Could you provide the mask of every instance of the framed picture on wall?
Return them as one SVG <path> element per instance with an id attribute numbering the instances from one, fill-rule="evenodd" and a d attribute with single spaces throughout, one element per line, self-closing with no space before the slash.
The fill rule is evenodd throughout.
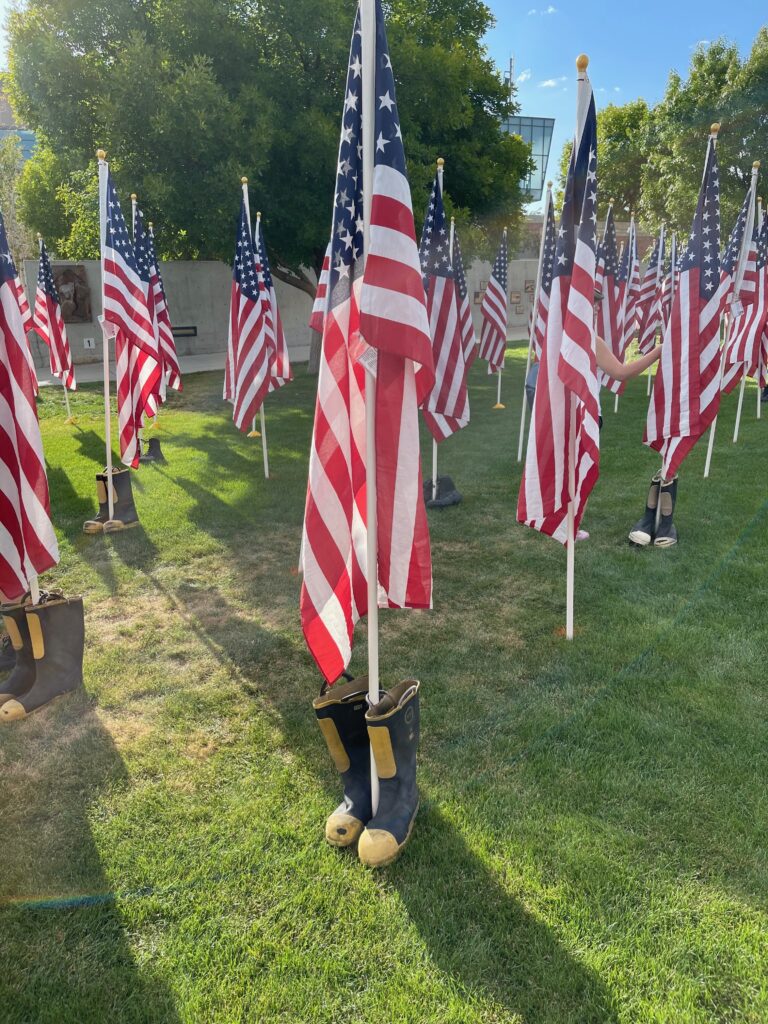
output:
<path id="1" fill-rule="evenodd" d="M 516 305 L 520 304 L 521 300 L 521 292 L 512 292 L 510 296 L 510 302 L 512 305 Z"/>
<path id="2" fill-rule="evenodd" d="M 515 311 L 516 315 L 524 315 L 525 311 L 525 307 L 521 304 L 517 304 L 515 307 Z"/>
<path id="3" fill-rule="evenodd" d="M 85 265 L 78 264 L 54 264 L 52 269 L 55 286 L 60 298 L 63 317 L 65 323 L 79 324 L 92 322 L 93 318 L 91 302 L 91 291 L 88 283 Z"/>
<path id="4" fill-rule="evenodd" d="M 535 291 L 535 281 L 531 280 L 526 280 L 524 286 L 524 290 L 526 294 L 533 295 Z"/>

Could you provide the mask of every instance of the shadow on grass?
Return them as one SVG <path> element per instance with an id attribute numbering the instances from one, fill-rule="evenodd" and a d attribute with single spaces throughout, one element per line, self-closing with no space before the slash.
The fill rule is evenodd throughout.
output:
<path id="1" fill-rule="evenodd" d="M 0 961 L 2 965 L 0 1020 L 54 1024 L 173 1024 L 178 1020 L 170 990 L 147 970 L 140 970 L 132 955 L 124 923 L 112 894 L 90 827 L 91 806 L 101 791 L 126 785 L 126 769 L 109 735 L 82 692 L 58 702 L 26 722 L 4 727 L 0 739 L 0 754 L 4 783 L 0 797 L 0 817 L 5 835 L 17 838 L 4 844 L 0 882 Z"/>

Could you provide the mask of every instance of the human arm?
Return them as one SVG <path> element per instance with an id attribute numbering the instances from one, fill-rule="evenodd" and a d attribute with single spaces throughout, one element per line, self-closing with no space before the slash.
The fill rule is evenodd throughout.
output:
<path id="1" fill-rule="evenodd" d="M 652 351 L 630 363 L 621 363 L 601 337 L 596 336 L 596 356 L 598 367 L 610 377 L 618 381 L 625 381 L 637 376 L 659 359 L 661 352 L 661 346 L 655 347 Z"/>

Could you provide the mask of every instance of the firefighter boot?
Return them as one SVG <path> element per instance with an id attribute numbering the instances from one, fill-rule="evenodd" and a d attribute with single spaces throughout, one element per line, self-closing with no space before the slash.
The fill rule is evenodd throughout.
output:
<path id="1" fill-rule="evenodd" d="M 61 695 L 71 692 L 83 684 L 82 670 L 84 647 L 84 615 L 82 598 L 65 599 L 59 595 L 51 595 L 46 603 L 25 606 L 27 626 L 30 638 L 35 670 L 35 679 L 30 689 L 24 694 L 0 706 L 0 723 L 23 719 Z"/>
<path id="2" fill-rule="evenodd" d="M 343 801 L 326 821 L 326 834 L 327 842 L 339 848 L 354 845 L 372 814 L 371 797 L 371 769 L 370 748 L 366 724 L 368 680 L 364 677 L 338 684 L 330 688 L 325 684 L 320 695 L 313 703 L 319 725 L 327 744 L 329 752 L 342 778 L 343 788 Z"/>
<path id="3" fill-rule="evenodd" d="M 3 606 L 2 611 L 4 626 L 10 636 L 14 658 L 13 669 L 9 676 L 0 685 L 0 706 L 25 694 L 30 690 L 35 680 L 35 664 L 32 652 L 32 646 L 26 619 L 26 606 L 25 599 L 21 603 Z"/>
<path id="4" fill-rule="evenodd" d="M 140 458 L 140 463 L 152 463 L 165 464 L 166 460 L 162 452 L 160 439 L 157 437 L 152 437 L 147 443 L 147 450 Z"/>
<path id="5" fill-rule="evenodd" d="M 676 503 L 678 484 L 677 475 L 672 481 L 662 481 L 660 493 L 660 519 L 654 542 L 655 546 L 664 548 L 673 546 L 678 543 L 677 532 L 673 522 L 673 516 Z"/>
<path id="6" fill-rule="evenodd" d="M 419 796 L 416 781 L 416 758 L 420 728 L 419 691 L 420 683 L 415 680 L 406 680 L 385 693 L 379 703 L 369 708 L 366 717 L 368 732 L 375 759 L 380 788 L 377 812 L 367 825 L 360 839 L 358 853 L 363 865 L 376 868 L 388 865 L 397 857 L 409 839 L 419 804 Z"/>
<path id="7" fill-rule="evenodd" d="M 645 512 L 641 520 L 637 522 L 630 532 L 629 539 L 631 543 L 637 546 L 648 546 L 655 536 L 657 512 L 660 488 L 662 477 L 661 473 L 657 473 L 652 479 L 647 499 Z"/>

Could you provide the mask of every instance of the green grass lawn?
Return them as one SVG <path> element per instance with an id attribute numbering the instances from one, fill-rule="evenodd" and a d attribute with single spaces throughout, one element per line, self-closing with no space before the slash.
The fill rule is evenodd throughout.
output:
<path id="1" fill-rule="evenodd" d="M 272 481 L 263 480 L 259 442 L 238 435 L 221 400 L 221 374 L 194 375 L 160 416 L 167 467 L 142 467 L 133 480 L 142 527 L 110 538 L 86 538 L 80 528 L 96 507 L 94 476 L 104 460 L 99 388 L 85 387 L 73 401 L 79 424 L 64 425 L 60 390 L 42 392 L 41 418 L 62 561 L 44 582 L 86 596 L 86 690 L 0 733 L 0 1020 L 5 1024 L 277 1022 L 281 1024 L 532 1024 L 768 1022 L 768 702 L 765 695 L 768 589 L 768 418 L 756 423 L 750 387 L 740 445 L 730 444 L 736 396 L 726 399 L 711 478 L 702 480 L 703 446 L 684 464 L 676 519 L 682 543 L 672 551 L 632 550 L 626 533 L 640 514 L 657 457 L 642 446 L 646 381 L 630 384 L 617 416 L 606 401 L 602 474 L 584 520 L 593 537 L 576 551 L 576 641 L 564 641 L 565 553 L 559 545 L 515 524 L 519 403 L 525 352 L 517 348 L 505 379 L 505 412 L 492 411 L 496 385 L 478 364 L 471 377 L 472 424 L 441 449 L 441 465 L 465 495 L 461 507 L 431 513 L 435 612 L 382 615 L 383 680 L 422 679 L 421 809 L 412 841 L 401 861 L 377 874 L 325 845 L 322 828 L 340 790 L 310 707 L 319 682 L 299 628 L 297 565 L 316 383 L 299 368 L 297 381 L 267 401 Z M 366 669 L 365 626 L 360 624 L 352 670 Z"/>

